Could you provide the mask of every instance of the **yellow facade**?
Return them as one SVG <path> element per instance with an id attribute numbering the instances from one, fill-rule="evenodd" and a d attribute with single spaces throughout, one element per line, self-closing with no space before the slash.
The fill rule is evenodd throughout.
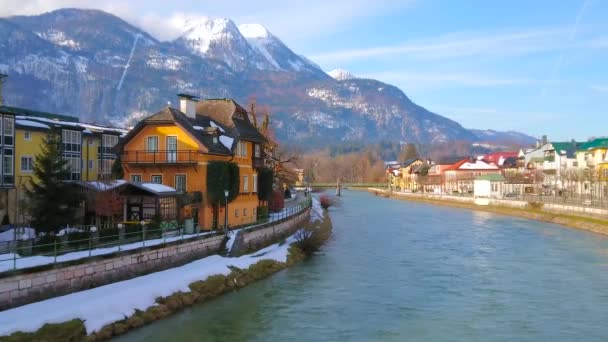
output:
<path id="1" fill-rule="evenodd" d="M 208 230 L 213 226 L 213 213 L 212 208 L 207 202 L 207 166 L 210 161 L 231 161 L 238 164 L 240 172 L 240 192 L 236 199 L 228 204 L 228 224 L 232 227 L 243 225 L 256 221 L 258 204 L 257 191 L 254 181 L 257 174 L 252 165 L 253 143 L 245 141 L 240 142 L 246 147 L 246 156 L 241 156 L 236 153 L 232 156 L 208 154 L 205 147 L 185 129 L 177 124 L 168 123 L 161 125 L 147 125 L 124 144 L 122 162 L 125 180 L 148 183 L 153 182 L 153 177 L 157 180 L 161 180 L 162 184 L 175 188 L 178 186 L 176 176 L 185 176 L 186 180 L 185 192 L 200 192 L 203 196 L 201 204 L 195 205 L 194 209 L 198 212 L 198 224 L 201 229 Z M 168 162 L 165 155 L 167 149 L 167 137 L 177 137 L 176 159 L 178 163 Z M 146 152 L 146 140 L 150 137 L 157 137 L 159 153 Z M 222 205 L 219 212 L 218 219 L 219 226 L 223 226 L 225 213 Z"/>

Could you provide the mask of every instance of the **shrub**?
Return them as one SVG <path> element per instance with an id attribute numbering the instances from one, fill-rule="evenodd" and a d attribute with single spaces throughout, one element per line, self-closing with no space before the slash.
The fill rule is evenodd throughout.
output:
<path id="1" fill-rule="evenodd" d="M 107 244 L 118 241 L 118 236 L 119 232 L 118 228 L 105 228 L 107 229 L 103 229 L 99 230 L 99 242 L 102 244 Z"/>
<path id="2" fill-rule="evenodd" d="M 267 220 L 269 216 L 269 210 L 268 206 L 260 206 L 258 207 L 257 208 L 257 220 Z"/>
<path id="3" fill-rule="evenodd" d="M 284 207 L 284 202 L 283 193 L 280 191 L 274 191 L 269 202 L 269 208 L 270 212 L 277 212 L 281 211 Z"/>
<path id="4" fill-rule="evenodd" d="M 74 248 L 80 249 L 81 248 L 88 248 L 89 244 L 90 234 L 89 232 L 74 232 L 67 235 L 68 243 L 69 247 Z"/>
<path id="5" fill-rule="evenodd" d="M 321 207 L 326 210 L 330 207 L 334 205 L 335 203 L 333 199 L 326 195 L 322 195 L 319 199 Z"/>
<path id="6" fill-rule="evenodd" d="M 538 202 L 530 201 L 527 203 L 527 207 L 530 209 L 535 210 L 541 210 L 543 208 L 543 204 L 542 202 Z"/>
<path id="7" fill-rule="evenodd" d="M 43 236 L 42 236 L 36 240 L 33 244 L 32 249 L 32 255 L 45 254 L 53 254 L 55 249 L 54 244 L 57 238 L 53 235 L 48 234 Z"/>

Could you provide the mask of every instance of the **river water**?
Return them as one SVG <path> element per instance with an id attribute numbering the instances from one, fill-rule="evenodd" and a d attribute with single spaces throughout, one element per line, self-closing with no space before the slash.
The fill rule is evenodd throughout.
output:
<path id="1" fill-rule="evenodd" d="M 549 224 L 487 213 L 380 198 L 363 192 L 345 191 L 340 206 L 330 210 L 334 228 L 332 237 L 320 253 L 305 262 L 238 291 L 188 309 L 176 315 L 125 335 L 120 341 L 463 341 L 578 341 L 608 341 L 608 239 L 600 235 Z"/>

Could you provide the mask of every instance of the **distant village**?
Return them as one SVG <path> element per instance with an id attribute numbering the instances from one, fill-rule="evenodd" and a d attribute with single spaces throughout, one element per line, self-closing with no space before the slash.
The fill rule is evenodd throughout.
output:
<path id="1" fill-rule="evenodd" d="M 518 151 L 495 152 L 478 156 L 452 157 L 432 161 L 419 158 L 412 158 L 403 162 L 386 162 L 386 169 L 388 186 L 392 191 L 405 192 L 416 192 L 490 198 L 524 199 L 534 201 L 552 201 L 592 206 L 606 205 L 608 200 L 608 138 L 598 138 L 583 142 L 570 141 L 564 142 L 552 142 L 544 136 L 533 148 L 523 148 Z"/>

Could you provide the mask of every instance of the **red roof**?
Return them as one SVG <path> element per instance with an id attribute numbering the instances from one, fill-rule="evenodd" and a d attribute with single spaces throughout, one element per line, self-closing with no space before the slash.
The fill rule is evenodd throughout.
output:
<path id="1" fill-rule="evenodd" d="M 498 163 L 501 158 L 505 159 L 511 157 L 518 157 L 518 152 L 494 152 L 496 153 L 487 154 L 482 157 L 482 160 L 489 163 L 494 163 L 494 164 Z"/>

